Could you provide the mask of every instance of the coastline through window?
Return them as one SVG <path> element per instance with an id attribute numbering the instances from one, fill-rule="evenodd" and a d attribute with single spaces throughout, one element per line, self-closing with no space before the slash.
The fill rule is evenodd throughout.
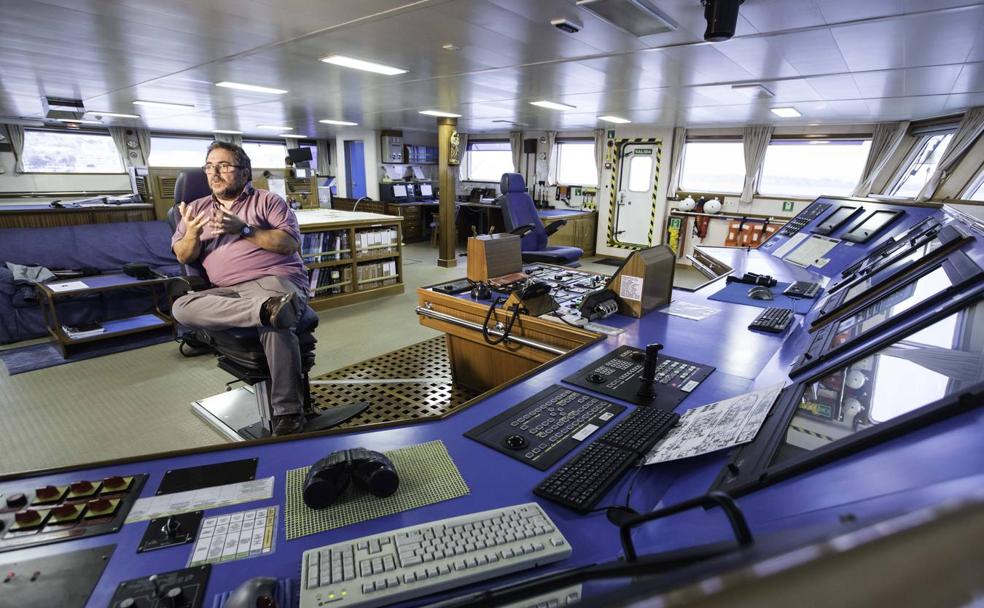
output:
<path id="1" fill-rule="evenodd" d="M 107 134 L 26 129 L 24 135 L 23 165 L 25 173 L 124 173 L 124 167 L 118 151 L 111 137 Z"/>
<path id="2" fill-rule="evenodd" d="M 499 182 L 503 173 L 514 172 L 510 142 L 506 140 L 486 140 L 482 141 L 468 141 L 467 153 L 466 157 L 468 165 L 467 177 L 471 181 Z"/>
<path id="3" fill-rule="evenodd" d="M 598 186 L 598 181 L 593 139 L 568 139 L 558 141 L 556 145 L 558 157 L 557 172 L 557 181 L 559 185 Z"/>
<path id="4" fill-rule="evenodd" d="M 870 146 L 870 138 L 820 140 L 812 139 L 773 139 L 767 148 L 758 188 L 759 194 L 765 195 L 799 197 L 812 199 L 822 195 L 850 195 L 859 180 L 865 164 Z"/>

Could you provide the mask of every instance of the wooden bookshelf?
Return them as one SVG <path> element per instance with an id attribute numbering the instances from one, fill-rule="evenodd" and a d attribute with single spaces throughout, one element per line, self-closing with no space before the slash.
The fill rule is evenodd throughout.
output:
<path id="1" fill-rule="evenodd" d="M 317 311 L 404 292 L 402 265 L 402 217 L 360 211 L 354 212 L 332 209 L 303 209 L 296 211 L 302 234 L 302 257 L 309 272 L 309 279 L 314 278 L 314 293 L 308 304 Z M 316 234 L 322 234 L 320 245 L 317 238 Z"/>

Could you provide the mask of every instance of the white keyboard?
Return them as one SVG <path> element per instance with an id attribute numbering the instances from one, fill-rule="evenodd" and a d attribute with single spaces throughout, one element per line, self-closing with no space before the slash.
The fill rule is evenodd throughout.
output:
<path id="1" fill-rule="evenodd" d="M 356 606 L 370 608 L 422 596 L 562 560 L 571 554 L 571 547 L 538 504 L 532 502 L 417 525 L 305 551 L 302 558 L 301 608 Z"/>

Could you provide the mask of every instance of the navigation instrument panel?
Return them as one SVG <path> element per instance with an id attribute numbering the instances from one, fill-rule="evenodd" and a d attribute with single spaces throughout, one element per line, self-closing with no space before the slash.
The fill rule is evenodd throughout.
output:
<path id="1" fill-rule="evenodd" d="M 817 225 L 813 230 L 813 234 L 828 235 L 835 231 L 857 213 L 862 212 L 864 207 L 844 205 L 838 208 Z"/>
<path id="2" fill-rule="evenodd" d="M 904 215 L 904 211 L 894 210 L 878 210 L 871 214 L 860 223 L 842 236 L 843 240 L 859 243 L 865 243 L 891 223 Z"/>
<path id="3" fill-rule="evenodd" d="M 978 405 L 984 396 L 984 301 L 979 293 L 970 304 L 951 314 L 940 315 L 889 340 L 884 340 L 845 364 L 784 391 L 755 441 L 737 450 L 714 484 L 714 489 L 740 494 L 826 463 L 884 440 L 923 426 L 927 423 Z"/>

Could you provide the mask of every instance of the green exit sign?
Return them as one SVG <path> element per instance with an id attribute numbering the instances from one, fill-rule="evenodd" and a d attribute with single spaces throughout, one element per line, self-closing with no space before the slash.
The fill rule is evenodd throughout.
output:
<path id="1" fill-rule="evenodd" d="M 785 212 L 789 212 L 793 211 L 794 207 L 794 203 L 791 201 L 784 201 L 783 204 L 783 209 L 781 209 Z"/>

